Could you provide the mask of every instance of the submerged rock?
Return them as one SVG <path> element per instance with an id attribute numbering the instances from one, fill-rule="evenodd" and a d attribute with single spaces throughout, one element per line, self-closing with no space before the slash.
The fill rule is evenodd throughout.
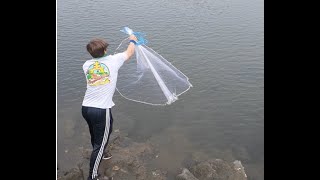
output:
<path id="1" fill-rule="evenodd" d="M 200 180 L 195 177 L 194 176 L 188 169 L 184 168 L 183 167 L 182 173 L 178 175 L 177 175 L 176 179 L 179 180 Z"/>
<path id="2" fill-rule="evenodd" d="M 217 180 L 215 179 L 224 180 L 247 180 L 247 177 L 244 171 L 244 167 L 242 166 L 240 161 L 236 161 L 233 163 L 229 163 L 220 159 L 213 159 L 202 162 L 201 162 L 191 168 L 191 172 L 192 172 L 194 176 L 200 180 Z"/>

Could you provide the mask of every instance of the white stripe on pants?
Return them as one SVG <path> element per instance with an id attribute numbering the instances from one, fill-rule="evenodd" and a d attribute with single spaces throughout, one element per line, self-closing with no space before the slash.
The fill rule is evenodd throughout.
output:
<path id="1" fill-rule="evenodd" d="M 108 107 L 106 110 L 106 122 L 104 134 L 103 140 L 97 157 L 95 161 L 95 162 L 92 175 L 92 179 L 93 179 L 98 176 L 98 170 L 101 159 L 104 151 L 104 147 L 107 142 L 109 134 L 110 122 L 110 111 L 109 113 L 110 109 Z"/>

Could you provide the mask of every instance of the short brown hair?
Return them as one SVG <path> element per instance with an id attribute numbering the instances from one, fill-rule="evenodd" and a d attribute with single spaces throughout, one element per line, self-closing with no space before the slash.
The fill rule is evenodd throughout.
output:
<path id="1" fill-rule="evenodd" d="M 87 50 L 93 58 L 98 58 L 104 56 L 105 52 L 104 52 L 107 48 L 109 44 L 105 41 L 106 40 L 96 38 L 96 39 L 91 40 L 87 45 L 87 47 L 86 45 Z"/>

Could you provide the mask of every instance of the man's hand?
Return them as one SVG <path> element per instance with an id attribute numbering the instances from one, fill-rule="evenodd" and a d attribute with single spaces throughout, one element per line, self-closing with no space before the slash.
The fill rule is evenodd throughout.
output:
<path id="1" fill-rule="evenodd" d="M 133 40 L 137 42 L 138 41 L 135 35 L 133 35 L 133 34 L 128 37 L 130 38 L 128 39 Z"/>
<path id="2" fill-rule="evenodd" d="M 126 60 L 130 59 L 130 57 L 134 54 L 135 44 L 131 43 L 130 42 L 126 51 L 125 51 L 127 55 L 127 59 Z M 135 40 L 133 41 L 137 42 L 137 39 L 135 35 L 130 35 L 129 38 L 131 40 Z"/>

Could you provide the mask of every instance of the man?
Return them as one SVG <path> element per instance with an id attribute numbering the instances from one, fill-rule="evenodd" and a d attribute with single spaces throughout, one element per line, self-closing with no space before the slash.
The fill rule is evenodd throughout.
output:
<path id="1" fill-rule="evenodd" d="M 112 129 L 113 120 L 111 112 L 111 108 L 115 105 L 112 99 L 115 91 L 118 73 L 119 68 L 134 54 L 134 50 L 137 39 L 134 35 L 131 35 L 129 44 L 126 51 L 113 55 L 107 55 L 107 51 L 108 43 L 102 39 L 92 39 L 87 45 L 87 50 L 94 59 L 89 60 L 84 63 L 83 68 L 87 81 L 87 88 L 82 105 L 82 115 L 88 124 L 91 137 L 91 143 L 93 148 L 90 159 L 89 175 L 88 180 L 98 179 L 98 170 L 101 159 L 110 159 L 111 155 L 103 152 L 107 146 Z"/>

